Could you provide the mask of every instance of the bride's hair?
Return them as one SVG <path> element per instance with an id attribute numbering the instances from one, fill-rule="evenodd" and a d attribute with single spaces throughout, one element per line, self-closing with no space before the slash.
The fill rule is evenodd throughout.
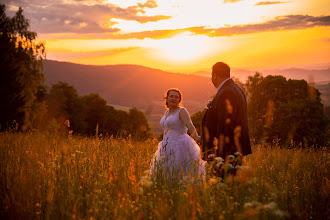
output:
<path id="1" fill-rule="evenodd" d="M 182 96 L 182 95 L 179 89 L 175 88 L 170 88 L 166 93 L 166 97 L 163 99 L 167 100 L 165 102 L 166 107 L 168 108 L 167 98 L 169 94 L 169 92 L 174 91 L 179 93 L 179 106 L 181 104 Z"/>

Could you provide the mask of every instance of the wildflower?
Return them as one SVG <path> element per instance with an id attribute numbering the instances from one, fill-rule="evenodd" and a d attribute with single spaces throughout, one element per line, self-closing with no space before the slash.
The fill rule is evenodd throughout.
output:
<path id="1" fill-rule="evenodd" d="M 252 202 L 248 202 L 244 204 L 244 208 L 248 208 L 253 206 Z"/>
<path id="2" fill-rule="evenodd" d="M 287 217 L 287 214 L 284 212 L 278 209 L 277 209 L 273 211 L 273 214 L 280 217 Z"/>
<path id="3" fill-rule="evenodd" d="M 275 202 L 271 202 L 267 204 L 265 204 L 263 208 L 266 209 L 273 210 L 271 209 L 276 209 L 277 206 Z"/>
<path id="4" fill-rule="evenodd" d="M 229 155 L 228 158 L 229 160 L 233 160 L 235 158 L 234 155 Z"/>
<path id="5" fill-rule="evenodd" d="M 240 152 L 236 152 L 233 154 L 237 157 L 242 157 L 242 154 Z"/>
<path id="6" fill-rule="evenodd" d="M 224 160 L 224 159 L 220 157 L 216 157 L 215 160 L 217 163 L 225 161 Z"/>
<path id="7" fill-rule="evenodd" d="M 207 156 L 209 157 L 207 158 L 211 159 L 215 158 L 215 155 L 213 154 L 211 154 Z"/>
<path id="8" fill-rule="evenodd" d="M 234 166 L 233 165 L 229 163 L 227 166 L 228 166 L 228 169 L 234 169 Z"/>
<path id="9" fill-rule="evenodd" d="M 223 165 L 223 162 L 219 162 L 216 164 L 216 168 L 220 169 L 219 168 Z"/>

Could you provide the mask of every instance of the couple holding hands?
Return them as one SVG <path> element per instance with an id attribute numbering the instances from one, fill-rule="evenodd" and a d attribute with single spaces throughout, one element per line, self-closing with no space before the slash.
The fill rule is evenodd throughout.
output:
<path id="1" fill-rule="evenodd" d="M 159 143 L 158 148 L 151 162 L 151 173 L 156 174 L 160 172 L 167 173 L 166 175 L 180 174 L 182 176 L 191 175 L 196 176 L 205 176 L 207 163 L 220 158 L 223 162 L 228 161 L 232 158 L 234 154 L 244 156 L 251 153 L 251 148 L 248 128 L 247 105 L 246 97 L 243 90 L 230 78 L 230 67 L 225 63 L 219 62 L 212 66 L 212 83 L 217 88 L 217 92 L 213 100 L 208 103 L 207 110 L 203 118 L 201 137 L 198 133 L 190 118 L 188 111 L 180 105 L 182 98 L 181 92 L 177 89 L 169 89 L 165 97 L 167 109 L 160 122 L 164 131 L 163 136 L 163 140 Z M 189 129 L 190 136 L 186 133 Z M 200 143 L 201 147 L 197 144 Z"/>

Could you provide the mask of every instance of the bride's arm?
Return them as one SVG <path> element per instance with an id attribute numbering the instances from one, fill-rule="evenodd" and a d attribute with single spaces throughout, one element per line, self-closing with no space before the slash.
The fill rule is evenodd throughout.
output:
<path id="1" fill-rule="evenodd" d="M 182 108 L 179 113 L 179 116 L 180 118 L 183 122 L 190 132 L 191 133 L 190 136 L 195 139 L 195 140 L 199 142 L 201 139 L 201 138 L 198 134 L 196 129 L 192 122 L 189 114 L 186 108 Z"/>

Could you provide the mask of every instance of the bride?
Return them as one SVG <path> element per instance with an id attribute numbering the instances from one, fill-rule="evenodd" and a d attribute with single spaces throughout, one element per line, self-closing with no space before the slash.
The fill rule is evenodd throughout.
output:
<path id="1" fill-rule="evenodd" d="M 152 160 L 151 167 L 151 173 L 155 175 L 160 174 L 164 174 L 168 177 L 185 176 L 189 175 L 194 176 L 205 175 L 205 166 L 206 162 L 201 159 L 199 146 L 197 145 L 195 141 L 199 142 L 201 137 L 198 134 L 190 118 L 188 111 L 183 107 L 179 107 L 182 97 L 181 92 L 177 89 L 169 89 L 167 92 L 165 97 L 167 109 L 160 122 L 164 132 L 163 135 L 163 140 L 158 144 L 158 148 Z M 190 137 L 187 133 L 188 129 L 190 132 Z"/>

